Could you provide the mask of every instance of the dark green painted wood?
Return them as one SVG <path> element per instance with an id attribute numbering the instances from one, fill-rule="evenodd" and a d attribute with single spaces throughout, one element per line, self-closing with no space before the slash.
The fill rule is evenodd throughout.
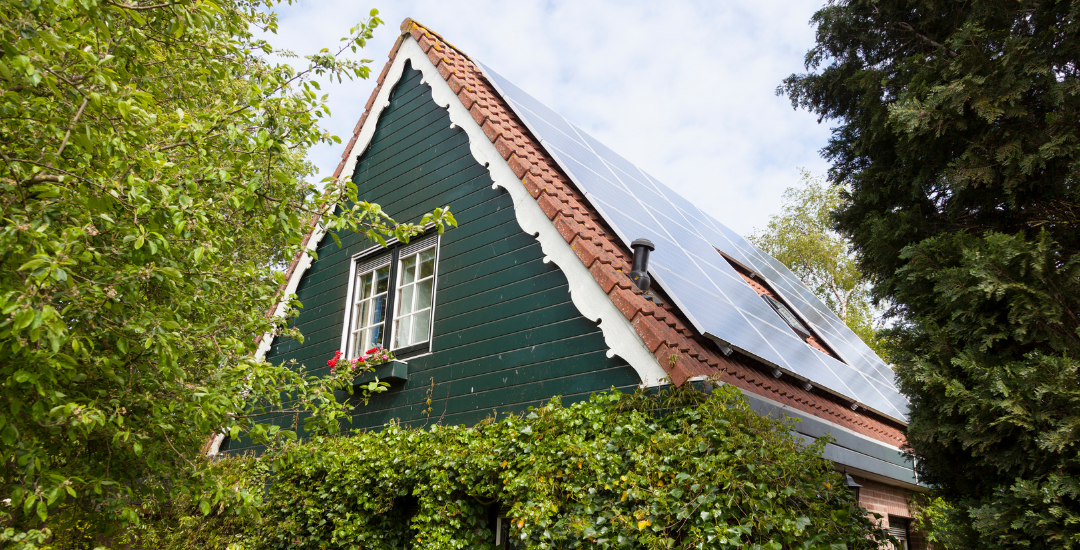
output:
<path id="1" fill-rule="evenodd" d="M 519 228 L 509 194 L 493 187 L 488 171 L 472 157 L 466 133 L 459 128 L 451 128 L 448 114 L 434 102 L 418 71 L 408 70 L 391 95 L 390 107 L 383 111 L 371 144 L 359 159 L 354 178 L 362 199 L 378 203 L 398 221 L 414 221 L 434 208 L 449 205 L 460 225 L 444 233 L 440 245 L 432 353 L 408 359 L 408 376 L 364 405 L 358 402 L 349 430 L 377 429 L 393 419 L 409 426 L 476 422 L 487 417 L 521 412 L 560 395 L 566 405 L 612 387 L 625 389 L 639 383 L 636 373 L 619 358 L 608 358 L 603 336 L 596 324 L 581 316 L 571 301 L 566 277 L 552 264 L 545 264 L 539 242 Z M 301 280 L 297 293 L 305 307 L 293 323 L 305 336 L 304 342 L 277 338 L 266 359 L 273 362 L 295 361 L 317 376 L 329 372 L 325 362 L 340 347 L 351 257 L 375 245 L 357 234 L 342 234 L 340 247 L 328 236 L 316 248 L 318 258 Z M 262 449 L 242 440 L 231 443 L 229 452 L 258 452 Z M 280 415 L 271 421 L 287 429 L 299 424 L 295 415 Z M 340 398 L 359 401 L 343 392 Z"/>
<path id="2" fill-rule="evenodd" d="M 441 307 L 436 310 L 435 315 L 436 322 L 458 316 L 465 315 L 494 303 L 505 302 L 537 292 L 560 286 L 563 281 L 561 274 L 551 273 L 545 273 L 540 275 L 519 280 L 510 284 L 490 289 L 482 292 L 443 303 Z"/>

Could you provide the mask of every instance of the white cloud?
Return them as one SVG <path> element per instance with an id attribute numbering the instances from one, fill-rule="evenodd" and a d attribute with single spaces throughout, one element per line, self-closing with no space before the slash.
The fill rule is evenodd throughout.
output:
<path id="1" fill-rule="evenodd" d="M 375 6 L 385 22 L 363 53 L 377 76 L 406 16 L 415 18 L 473 57 L 484 63 L 741 234 L 766 224 L 770 215 L 780 212 L 782 190 L 798 182 L 798 166 L 823 174 L 828 164 L 817 155 L 828 139 L 828 128 L 807 112 L 793 110 L 787 98 L 775 96 L 775 89 L 788 74 L 802 71 L 803 56 L 815 38 L 808 21 L 822 0 L 718 2 L 538 1 L 507 1 L 397 0 L 388 6 L 324 0 L 304 1 L 279 7 L 280 31 L 273 44 L 302 54 L 333 46 Z M 348 139 L 375 83 L 373 79 L 324 86 L 333 115 L 325 125 L 331 133 Z M 337 167 L 342 146 L 312 149 L 311 157 L 325 177 Z"/>

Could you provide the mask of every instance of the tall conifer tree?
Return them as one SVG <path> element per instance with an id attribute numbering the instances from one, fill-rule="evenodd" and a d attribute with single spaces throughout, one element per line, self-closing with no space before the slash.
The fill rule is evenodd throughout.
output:
<path id="1" fill-rule="evenodd" d="M 1080 245 L 1080 1 L 897 1 L 845 0 L 832 2 L 816 13 L 817 43 L 806 56 L 807 74 L 791 75 L 779 89 L 797 105 L 838 123 L 824 154 L 833 164 L 830 179 L 850 189 L 835 219 L 837 228 L 853 240 L 863 270 L 880 296 L 896 304 L 893 312 L 901 319 L 900 348 L 893 354 L 901 387 L 912 401 L 908 438 L 923 480 L 938 487 L 953 504 L 972 547 L 1080 548 Z"/>

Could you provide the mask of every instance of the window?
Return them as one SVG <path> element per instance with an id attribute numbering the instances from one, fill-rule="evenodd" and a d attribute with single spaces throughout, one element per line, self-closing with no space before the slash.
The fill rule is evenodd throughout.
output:
<path id="1" fill-rule="evenodd" d="M 896 538 L 900 545 L 895 547 L 895 550 L 909 550 L 908 530 L 909 524 L 909 520 L 905 518 L 890 515 L 888 517 L 889 523 L 888 534 Z"/>
<path id="2" fill-rule="evenodd" d="M 353 326 L 349 338 L 350 344 L 348 358 L 355 358 L 371 347 L 382 345 L 389 285 L 390 256 L 386 255 L 357 269 L 353 292 L 354 300 L 352 308 Z"/>
<path id="3" fill-rule="evenodd" d="M 427 342 L 429 338 L 434 285 L 435 261 L 435 250 L 433 246 L 401 257 L 398 263 L 397 291 L 396 295 L 397 307 L 394 319 L 394 342 L 393 349 L 403 348 Z"/>
<path id="4" fill-rule="evenodd" d="M 839 361 L 846 362 L 829 347 L 827 343 L 812 331 L 802 319 L 782 300 L 782 296 L 772 288 L 771 284 L 763 277 L 727 255 L 717 250 L 727 261 L 730 265 L 745 281 L 796 334 L 800 338 L 813 348 Z"/>
<path id="5" fill-rule="evenodd" d="M 525 547 L 519 540 L 515 540 L 510 533 L 510 519 L 501 514 L 497 517 L 496 524 L 496 536 L 495 547 L 505 550 L 514 550 Z"/>
<path id="6" fill-rule="evenodd" d="M 344 338 L 346 355 L 351 359 L 359 356 L 372 347 L 380 346 L 392 350 L 396 356 L 403 358 L 425 352 L 430 350 L 432 310 L 433 312 L 439 236 L 416 240 L 408 245 L 398 243 L 390 246 L 388 251 L 380 247 L 371 254 L 361 254 L 354 258 L 349 291 L 349 307 L 346 313 Z"/>
<path id="7" fill-rule="evenodd" d="M 781 318 L 797 333 L 805 340 L 810 335 L 810 331 L 786 305 L 767 293 L 761 296 Z"/>

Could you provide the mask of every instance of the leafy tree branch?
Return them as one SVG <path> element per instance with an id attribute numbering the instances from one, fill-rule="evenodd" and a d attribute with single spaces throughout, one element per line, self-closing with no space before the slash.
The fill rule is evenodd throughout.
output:
<path id="1" fill-rule="evenodd" d="M 199 450 L 208 436 L 223 431 L 271 444 L 295 436 L 296 428 L 333 433 L 347 405 L 333 398 L 335 390 L 352 389 L 350 376 L 323 376 L 299 365 L 271 365 L 253 359 L 256 335 L 275 334 L 303 338 L 285 319 L 265 315 L 283 298 L 292 312 L 302 304 L 280 293 L 285 276 L 277 269 L 305 251 L 303 237 L 318 222 L 332 233 L 356 232 L 380 242 L 409 239 L 433 225 L 440 231 L 456 222 L 445 208 L 413 221 L 394 221 L 376 205 L 359 200 L 351 181 L 309 182 L 314 168 L 303 157 L 312 144 L 341 142 L 318 127 L 327 107 L 313 77 L 368 78 L 368 61 L 345 57 L 363 47 L 381 22 L 376 14 L 352 29 L 337 53 L 324 50 L 310 57 L 304 70 L 269 61 L 274 49 L 253 32 L 278 28 L 273 1 L 249 0 L 134 2 L 44 0 L 0 5 L 0 432 L 0 497 L 11 503 L 0 507 L 0 544 L 27 549 L 49 538 L 51 530 L 89 524 L 108 535 L 140 523 L 150 499 L 207 494 L 209 504 L 250 502 L 251 495 L 216 478 Z M 292 430 L 257 420 L 259 414 L 297 414 L 303 421 Z"/>

